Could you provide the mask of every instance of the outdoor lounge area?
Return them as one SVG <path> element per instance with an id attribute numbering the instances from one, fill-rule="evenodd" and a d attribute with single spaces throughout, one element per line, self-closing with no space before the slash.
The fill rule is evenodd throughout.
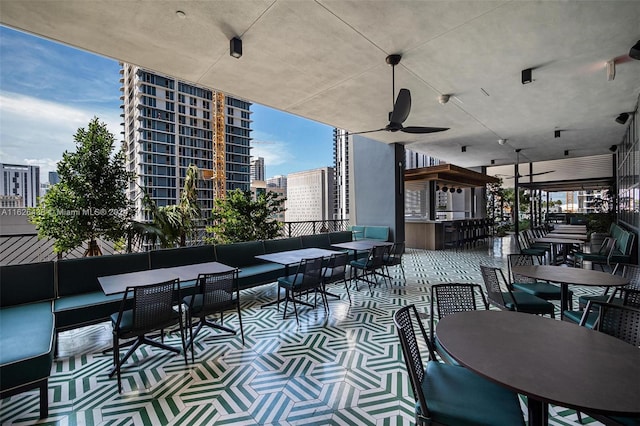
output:
<path id="1" fill-rule="evenodd" d="M 61 424 L 240 424 L 246 425 L 293 424 L 412 424 L 414 419 L 413 397 L 392 317 L 400 307 L 414 303 L 424 315 L 423 323 L 427 328 L 431 285 L 443 282 L 463 282 L 482 283 L 479 264 L 494 266 L 507 270 L 507 255 L 517 250 L 510 236 L 474 249 L 463 251 L 431 251 L 411 249 L 403 257 L 406 283 L 399 268 L 391 269 L 393 279 L 390 287 L 381 282 L 370 290 L 365 284 L 358 292 L 350 283 L 351 305 L 343 285 L 332 285 L 328 290 L 341 298 L 329 298 L 329 315 L 320 307 L 299 309 L 299 327 L 292 316 L 284 320 L 275 306 L 260 307 L 276 298 L 276 283 L 241 291 L 241 303 L 245 345 L 239 336 L 216 338 L 217 331 L 205 327 L 195 342 L 195 362 L 185 366 L 182 356 L 146 346 L 137 350 L 122 372 L 123 392 L 119 395 L 115 379 L 107 377 L 112 365 L 112 354 L 102 352 L 111 347 L 111 326 L 108 322 L 60 333 L 59 350 L 49 381 L 49 417 L 43 422 Z M 36 390 L 4 399 L 0 404 L 0 424 L 32 424 L 39 420 L 38 394 Z M 576 411 L 551 405 L 549 424 L 578 425 Z M 180 346 L 180 334 L 174 331 L 165 336 L 165 344 Z M 575 295 L 599 294 L 602 289 L 573 287 Z M 230 311 L 224 324 L 238 329 L 237 315 Z M 595 425 L 590 418 L 583 414 L 583 422 Z M 526 412 L 525 398 L 521 398 L 522 409 Z"/>

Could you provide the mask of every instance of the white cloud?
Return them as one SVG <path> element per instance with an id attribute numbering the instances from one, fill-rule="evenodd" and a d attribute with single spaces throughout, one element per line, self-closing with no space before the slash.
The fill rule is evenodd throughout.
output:
<path id="1" fill-rule="evenodd" d="M 252 148 L 250 153 L 254 157 L 264 157 L 266 166 L 277 166 L 289 163 L 295 158 L 290 148 L 286 142 L 279 141 L 268 135 L 256 135 L 254 132 L 254 136 L 263 136 L 260 138 L 254 138 L 251 143 Z"/>
<path id="2" fill-rule="evenodd" d="M 48 172 L 55 170 L 55 163 L 60 160 L 65 150 L 74 151 L 75 147 L 73 137 L 79 127 L 85 127 L 94 116 L 98 116 L 101 121 L 105 122 L 110 132 L 119 140 L 121 131 L 119 109 L 99 112 L 90 105 L 83 108 L 71 107 L 58 103 L 39 99 L 24 95 L 3 91 L 0 95 L 0 162 L 41 165 L 41 177 L 44 182 L 48 180 Z"/>

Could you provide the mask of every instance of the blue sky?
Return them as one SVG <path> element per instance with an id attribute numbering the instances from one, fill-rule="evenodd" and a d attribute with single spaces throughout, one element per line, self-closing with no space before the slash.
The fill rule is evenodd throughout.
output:
<path id="1" fill-rule="evenodd" d="M 60 160 L 65 150 L 74 151 L 73 136 L 78 128 L 85 127 L 93 116 L 98 116 L 119 141 L 121 135 L 119 66 L 117 61 L 0 26 L 0 162 L 39 165 L 43 181 L 48 181 L 47 172 L 55 169 L 55 163 Z M 252 118 L 253 155 L 265 157 L 266 177 L 332 165 L 332 127 L 256 104 L 254 104 Z"/>

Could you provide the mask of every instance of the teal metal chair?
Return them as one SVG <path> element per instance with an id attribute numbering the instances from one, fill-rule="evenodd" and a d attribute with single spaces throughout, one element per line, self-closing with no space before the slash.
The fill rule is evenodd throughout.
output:
<path id="1" fill-rule="evenodd" d="M 485 310 L 489 310 L 489 305 L 480 285 L 469 283 L 443 283 L 431 285 L 430 312 L 430 340 L 436 351 L 442 360 L 449 364 L 458 365 L 456 361 L 443 350 L 435 337 L 436 321 L 436 313 L 438 321 L 448 315 L 471 310 L 477 310 L 479 305 Z"/>
<path id="2" fill-rule="evenodd" d="M 550 315 L 551 318 L 555 318 L 554 307 L 552 303 L 528 293 L 511 289 L 508 284 L 501 269 L 489 266 L 480 265 L 481 272 L 487 293 L 487 297 L 490 303 L 504 310 L 515 311 L 543 315 Z M 499 276 L 501 276 L 507 291 L 502 290 L 501 282 Z"/>
<path id="3" fill-rule="evenodd" d="M 284 288 L 286 292 L 283 319 L 286 319 L 288 302 L 291 301 L 293 305 L 296 321 L 299 324 L 297 308 L 297 303 L 307 305 L 315 308 L 316 304 L 317 294 L 320 293 L 323 301 L 323 306 L 328 313 L 328 304 L 322 285 L 323 257 L 316 257 L 318 258 L 303 259 L 298 266 L 295 274 L 277 278 L 279 295 L 280 289 Z M 313 291 L 314 293 L 314 304 L 308 303 L 296 298 L 296 294 L 301 295 Z M 280 300 L 278 296 L 278 308 L 279 310 Z"/>
<path id="4" fill-rule="evenodd" d="M 528 254 L 510 254 L 508 257 L 508 270 L 509 284 L 512 289 L 528 293 L 545 300 L 561 300 L 561 288 L 557 285 L 544 281 L 538 281 L 532 278 L 520 275 L 513 272 L 513 267 L 518 266 L 534 266 L 534 261 L 533 256 Z M 569 306 L 572 306 L 573 294 L 570 290 L 568 293 L 569 301 Z"/>
<path id="5" fill-rule="evenodd" d="M 415 425 L 507 425 L 512 426 L 525 425 L 517 394 L 472 372 L 461 366 L 447 364 L 436 361 L 434 349 L 419 318 L 415 305 L 408 305 L 398 310 L 394 315 L 394 322 L 398 333 L 405 362 L 415 400 Z M 415 329 L 415 324 L 419 326 L 419 331 L 428 351 L 427 361 L 424 365 Z"/>

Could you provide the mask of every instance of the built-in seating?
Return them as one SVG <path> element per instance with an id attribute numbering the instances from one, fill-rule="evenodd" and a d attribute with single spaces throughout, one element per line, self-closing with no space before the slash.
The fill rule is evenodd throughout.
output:
<path id="1" fill-rule="evenodd" d="M 40 397 L 40 418 L 48 418 L 48 381 L 53 363 L 55 330 L 52 302 L 54 298 L 54 262 L 49 262 L 4 266 L 0 270 L 0 349 L 0 399 L 19 393 L 38 388 Z"/>
<path id="2" fill-rule="evenodd" d="M 311 247 L 331 248 L 331 244 L 352 241 L 352 231 L 341 231 L 310 236 L 261 241 L 257 241 L 156 250 L 149 252 L 70 259 L 60 261 L 7 266 L 0 267 L 0 382 L 0 394 L 2 398 L 36 388 L 40 388 L 40 414 L 43 419 L 48 415 L 47 385 L 55 352 L 55 337 L 58 332 L 110 320 L 110 316 L 121 309 L 122 294 L 105 295 L 98 281 L 98 277 L 161 268 L 215 261 L 239 268 L 238 287 L 241 290 L 273 282 L 285 274 L 285 266 L 256 259 L 255 255 Z M 388 236 L 388 227 L 377 227 L 387 229 L 376 229 L 368 234 L 381 238 Z"/>
<path id="3" fill-rule="evenodd" d="M 614 223 L 611 223 L 609 231 L 609 236 L 615 240 L 615 246 L 611 253 L 589 253 L 579 252 L 574 255 L 579 264 L 584 261 L 588 261 L 599 264 L 608 265 L 613 269 L 613 274 L 617 271 L 619 264 L 631 264 L 631 255 L 633 251 L 635 240 L 635 234 L 626 230 Z"/>

